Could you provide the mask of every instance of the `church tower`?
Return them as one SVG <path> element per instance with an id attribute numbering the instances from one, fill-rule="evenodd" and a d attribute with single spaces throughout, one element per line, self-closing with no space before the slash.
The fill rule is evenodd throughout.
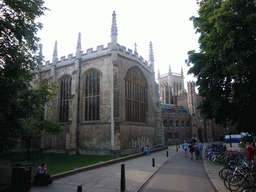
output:
<path id="1" fill-rule="evenodd" d="M 196 110 L 196 99 L 195 86 L 195 82 L 188 82 L 187 85 L 188 91 L 187 96 L 188 100 L 188 104 L 189 114 L 191 115 L 192 125 L 192 135 L 193 137 L 197 137 L 196 126 L 197 119 Z"/>

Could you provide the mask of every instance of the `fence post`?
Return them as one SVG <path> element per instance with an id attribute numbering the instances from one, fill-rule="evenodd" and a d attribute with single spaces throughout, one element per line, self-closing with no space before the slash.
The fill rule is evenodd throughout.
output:
<path id="1" fill-rule="evenodd" d="M 126 191 L 125 176 L 125 164 L 121 164 L 121 192 L 125 192 Z"/>
<path id="2" fill-rule="evenodd" d="M 82 192 L 82 186 L 80 185 L 79 187 L 78 185 L 77 192 Z"/>
<path id="3" fill-rule="evenodd" d="M 155 159 L 153 157 L 152 162 L 152 167 L 155 167 Z"/>
<path id="4" fill-rule="evenodd" d="M 168 151 L 166 151 L 167 158 L 169 156 L 168 153 Z"/>

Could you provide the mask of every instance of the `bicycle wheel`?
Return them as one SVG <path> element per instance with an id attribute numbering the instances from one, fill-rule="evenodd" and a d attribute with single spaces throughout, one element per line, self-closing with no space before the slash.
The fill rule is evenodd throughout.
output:
<path id="1" fill-rule="evenodd" d="M 224 168 L 219 171 L 219 177 L 223 179 L 225 178 L 227 174 L 231 173 L 231 169 L 227 167 Z"/>
<path id="2" fill-rule="evenodd" d="M 241 175 L 234 175 L 234 176 L 230 178 L 228 183 L 229 185 L 229 189 L 232 191 L 236 191 L 242 187 L 242 185 L 246 183 L 246 179 Z"/>
<path id="3" fill-rule="evenodd" d="M 229 185 L 229 181 L 232 176 L 233 178 L 233 173 L 229 173 L 231 174 L 227 174 L 224 178 L 224 186 L 229 190 L 231 190 Z"/>
<path id="4" fill-rule="evenodd" d="M 256 192 L 256 186 L 250 186 L 248 187 L 247 187 L 240 191 L 243 192 Z"/>

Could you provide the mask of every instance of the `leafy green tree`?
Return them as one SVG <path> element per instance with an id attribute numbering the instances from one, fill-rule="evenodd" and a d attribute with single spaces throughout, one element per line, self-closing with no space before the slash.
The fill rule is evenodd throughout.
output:
<path id="1" fill-rule="evenodd" d="M 35 21 L 37 18 L 44 14 L 45 9 L 43 0 L 2 0 L 0 3 L 0 133 L 0 152 L 9 148 L 12 143 L 10 139 L 15 137 L 18 135 L 21 128 L 21 119 L 26 118 L 29 111 L 34 111 L 29 108 L 35 104 L 30 103 L 32 98 L 36 98 L 33 94 L 33 90 L 30 84 L 34 74 L 30 72 L 37 68 L 40 58 L 37 54 L 38 44 L 39 39 L 36 35 L 38 30 L 42 28 L 42 24 Z"/>
<path id="2" fill-rule="evenodd" d="M 52 106 L 47 103 L 50 99 L 55 99 L 56 95 L 55 91 L 57 87 L 57 83 L 50 83 L 47 81 L 39 84 L 40 89 L 31 89 L 27 90 L 25 96 L 20 99 L 20 102 L 23 107 L 24 112 L 26 112 L 26 117 L 20 119 L 20 124 L 21 126 L 18 132 L 18 137 L 26 141 L 27 145 L 27 160 L 29 160 L 29 154 L 31 139 L 36 138 L 40 138 L 44 135 L 48 133 L 53 134 L 59 133 L 62 129 L 61 129 L 59 124 L 55 122 L 48 120 L 43 120 L 44 114 L 44 110 L 46 106 L 49 110 Z"/>
<path id="3" fill-rule="evenodd" d="M 49 134 L 54 134 L 58 133 L 63 129 L 61 129 L 59 124 L 55 122 L 48 120 L 37 121 L 33 121 L 33 119 L 29 118 L 25 119 L 22 119 L 22 127 L 19 133 L 20 133 L 20 138 L 27 142 L 27 160 L 31 159 L 30 158 L 30 147 L 31 139 L 36 138 L 40 138 L 44 135 L 48 133 Z"/>
<path id="4" fill-rule="evenodd" d="M 189 51 L 187 63 L 188 65 L 192 64 L 189 73 L 197 77 L 197 83 L 200 95 L 204 97 L 204 100 L 200 106 L 202 112 L 206 117 L 211 119 L 215 118 L 216 122 L 224 125 L 230 121 L 234 124 L 238 125 L 238 130 L 243 131 L 254 132 L 255 122 L 256 96 L 256 79 L 255 77 L 256 71 L 256 4 L 254 0 L 202 0 L 198 2 L 199 6 L 199 17 L 191 17 L 195 27 L 196 33 L 200 33 L 199 43 L 201 52 Z"/>

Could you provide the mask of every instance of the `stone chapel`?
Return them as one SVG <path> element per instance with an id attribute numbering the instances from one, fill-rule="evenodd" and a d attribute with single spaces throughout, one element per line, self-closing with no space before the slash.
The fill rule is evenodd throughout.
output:
<path id="1" fill-rule="evenodd" d="M 41 138 L 40 144 L 46 151 L 63 152 L 69 154 L 82 153 L 80 154 L 112 155 L 116 156 L 140 151 L 144 145 L 148 145 L 152 148 L 164 145 L 164 136 L 161 118 L 161 111 L 159 103 L 159 92 L 158 85 L 155 81 L 154 62 L 153 46 L 151 41 L 149 45 L 149 60 L 145 61 L 142 57 L 137 54 L 136 47 L 134 52 L 118 44 L 118 34 L 115 11 L 112 16 L 111 41 L 106 48 L 102 45 L 97 47 L 97 50 L 89 49 L 84 53 L 81 49 L 81 34 L 79 33 L 75 56 L 71 53 L 67 59 L 64 55 L 59 61 L 57 54 L 57 41 L 55 44 L 52 62 L 47 61 L 44 65 L 40 66 L 39 73 L 35 78 L 33 82 L 34 86 L 38 86 L 38 82 L 56 82 L 60 85 L 57 91 L 58 97 L 54 100 L 48 101 L 52 109 L 45 108 L 44 118 L 59 122 L 64 131 L 57 135 L 47 135 Z"/>

